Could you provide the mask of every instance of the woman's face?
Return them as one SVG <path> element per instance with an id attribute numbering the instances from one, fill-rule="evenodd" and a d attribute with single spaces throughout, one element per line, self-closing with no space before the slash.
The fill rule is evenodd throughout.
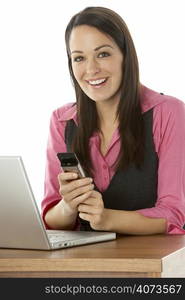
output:
<path id="1" fill-rule="evenodd" d="M 117 45 L 114 41 L 110 36 L 105 34 L 98 30 L 94 27 L 86 25 L 81 25 L 74 28 L 71 34 L 69 44 L 71 55 L 72 67 L 74 75 L 78 83 L 85 94 L 90 98 L 96 102 L 105 101 L 119 101 L 120 95 L 120 86 L 122 79 L 122 73 L 123 55 L 121 51 Z"/>

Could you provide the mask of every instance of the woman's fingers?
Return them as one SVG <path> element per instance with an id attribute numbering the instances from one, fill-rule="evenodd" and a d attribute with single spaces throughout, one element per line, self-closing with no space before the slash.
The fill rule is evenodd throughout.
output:
<path id="1" fill-rule="evenodd" d="M 92 182 L 92 178 L 84 177 L 86 178 L 72 180 L 73 176 L 71 175 L 74 173 L 68 173 L 70 174 L 64 173 L 62 173 L 58 175 L 58 177 L 60 188 L 60 192 L 62 195 L 68 193 L 69 193 L 76 189 L 81 188 L 86 185 L 88 185 Z M 68 176 L 65 175 L 67 174 Z"/>
<path id="2" fill-rule="evenodd" d="M 80 204 L 86 201 L 86 199 L 88 199 L 91 195 L 92 191 L 89 191 L 75 198 L 71 201 L 71 205 L 76 206 L 74 207 L 79 207 Z"/>
<path id="3" fill-rule="evenodd" d="M 101 214 L 104 208 L 104 205 L 102 197 L 100 193 L 96 191 L 92 191 L 90 197 L 89 197 L 85 200 L 79 204 L 78 209 L 78 211 L 82 213 L 97 214 Z"/>
<path id="4" fill-rule="evenodd" d="M 67 173 L 60 173 L 58 176 L 59 186 L 60 184 L 59 192 L 63 200 L 71 209 L 76 210 L 79 204 L 80 203 L 84 201 L 89 198 L 94 188 L 94 186 L 92 183 L 92 178 L 84 177 L 86 178 L 79 178 L 81 179 L 75 178 L 76 174 L 69 172 L 65 172 Z"/>
<path id="5" fill-rule="evenodd" d="M 80 213 L 95 214 L 100 214 L 102 210 L 100 207 L 85 205 L 87 204 L 81 204 L 78 206 L 78 210 Z"/>
<path id="6" fill-rule="evenodd" d="M 64 194 L 66 202 L 69 200 L 70 201 L 72 199 L 74 199 L 84 194 L 85 193 L 89 192 L 93 190 L 94 186 L 93 184 L 87 184 L 89 185 L 82 186 L 73 190 L 73 191 L 66 194 Z"/>
<path id="7" fill-rule="evenodd" d="M 63 172 L 59 174 L 58 173 L 58 178 L 59 182 L 63 182 L 73 180 L 78 178 L 78 175 L 76 173 L 68 172 Z"/>

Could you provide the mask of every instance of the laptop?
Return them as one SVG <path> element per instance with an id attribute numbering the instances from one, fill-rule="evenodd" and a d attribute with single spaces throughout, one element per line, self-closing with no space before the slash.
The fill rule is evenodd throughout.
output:
<path id="1" fill-rule="evenodd" d="M 36 249 L 43 250 L 47 250 L 58 249 L 93 243 L 114 240 L 116 237 L 116 233 L 112 232 L 108 232 L 92 231 L 93 232 L 81 231 L 55 230 L 46 230 L 42 218 L 35 200 L 31 186 L 21 156 L 0 156 L 0 248 Z"/>

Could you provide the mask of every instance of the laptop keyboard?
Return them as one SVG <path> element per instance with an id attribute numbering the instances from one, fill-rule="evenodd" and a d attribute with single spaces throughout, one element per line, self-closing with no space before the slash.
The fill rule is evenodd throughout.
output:
<path id="1" fill-rule="evenodd" d="M 75 230 L 75 232 L 71 231 L 63 231 L 47 230 L 47 234 L 49 238 L 50 242 L 54 243 L 55 242 L 62 241 L 66 241 L 73 240 L 77 238 L 77 234 L 79 239 L 81 237 L 84 235 L 80 232 L 77 233 Z"/>
<path id="2" fill-rule="evenodd" d="M 48 234 L 49 239 L 51 243 L 55 243 L 56 242 L 65 240 L 65 237 L 62 235 L 60 235 Z"/>

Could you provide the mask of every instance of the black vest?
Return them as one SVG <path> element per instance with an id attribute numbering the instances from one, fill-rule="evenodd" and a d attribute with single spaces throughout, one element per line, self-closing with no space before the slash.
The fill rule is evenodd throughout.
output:
<path id="1" fill-rule="evenodd" d="M 135 210 L 146 208 L 150 208 L 154 206 L 157 199 L 157 189 L 158 167 L 158 157 L 156 152 L 154 143 L 153 138 L 153 108 L 143 114 L 143 117 L 145 129 L 145 151 L 144 162 L 141 168 L 139 169 L 133 164 L 123 171 L 117 171 L 114 175 L 107 189 L 103 192 L 101 192 L 104 203 L 105 208 L 115 209 L 120 210 L 126 210 L 130 211 Z M 73 139 L 77 129 L 76 123 L 72 120 L 68 120 L 65 131 L 65 140 L 68 152 L 70 152 Z M 79 219 L 80 223 L 80 230 L 94 230 L 90 227 L 89 222 Z M 98 191 L 97 187 L 94 188 Z"/>

